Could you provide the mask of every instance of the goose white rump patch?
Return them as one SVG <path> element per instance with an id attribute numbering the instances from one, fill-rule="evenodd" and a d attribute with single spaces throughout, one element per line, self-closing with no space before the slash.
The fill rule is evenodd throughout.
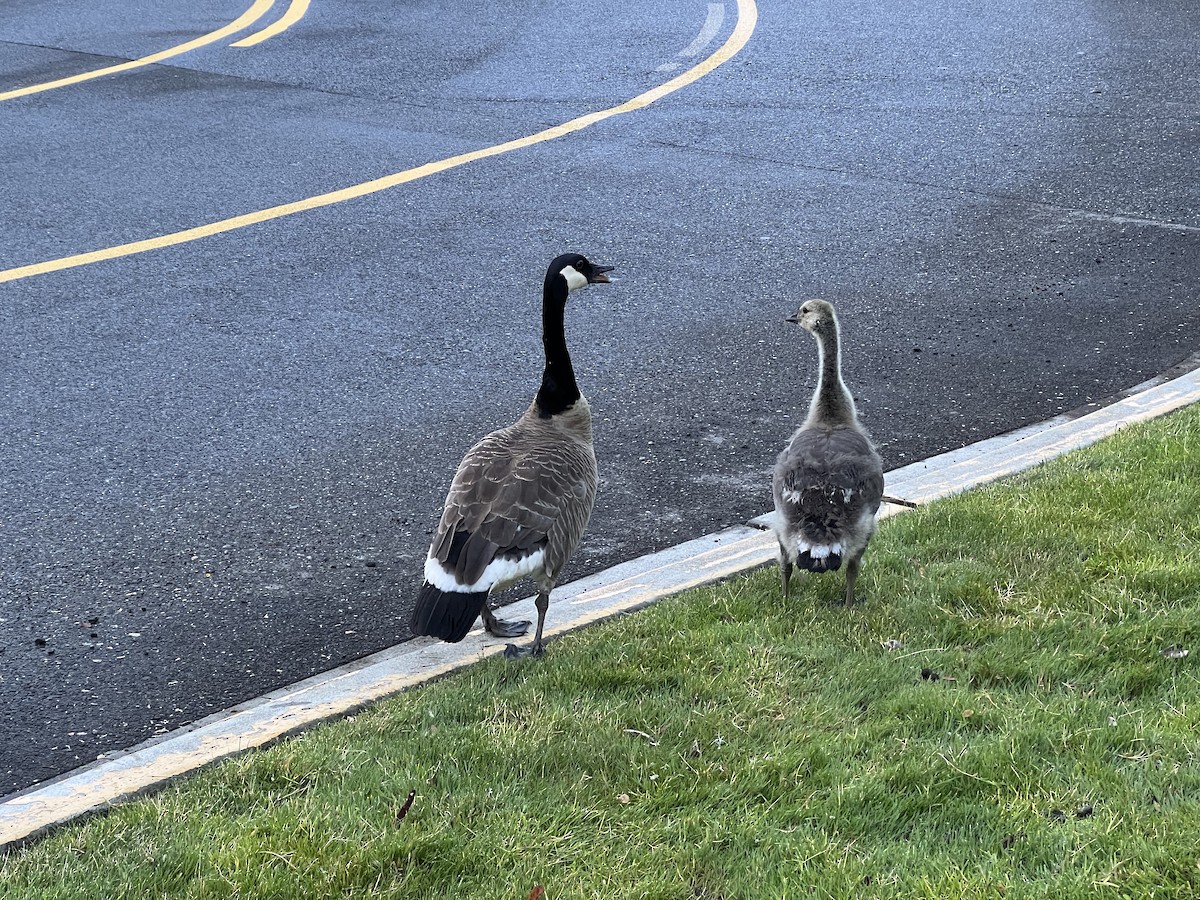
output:
<path id="1" fill-rule="evenodd" d="M 472 584 L 465 585 L 458 582 L 453 574 L 447 571 L 435 557 L 427 557 L 424 568 L 424 577 L 427 582 L 444 592 L 472 593 L 504 588 L 516 581 L 541 570 L 544 558 L 544 551 L 539 549 L 532 554 L 515 559 L 496 559 L 486 567 L 478 580 Z"/>
<path id="2" fill-rule="evenodd" d="M 828 558 L 831 554 L 844 555 L 843 546 L 839 541 L 829 545 L 813 545 L 802 538 L 797 541 L 796 549 L 798 556 L 806 551 L 814 560 L 818 560 Z"/>

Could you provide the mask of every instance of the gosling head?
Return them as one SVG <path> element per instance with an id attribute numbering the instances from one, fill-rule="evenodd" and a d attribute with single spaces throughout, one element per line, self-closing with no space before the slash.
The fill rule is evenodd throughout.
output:
<path id="1" fill-rule="evenodd" d="M 785 321 L 797 324 L 815 336 L 819 337 L 826 334 L 836 333 L 837 327 L 837 318 L 833 305 L 823 299 L 811 299 L 802 303 L 798 310 Z"/>
<path id="2" fill-rule="evenodd" d="M 612 281 L 606 273 L 612 271 L 613 267 L 594 264 L 581 254 L 575 253 L 566 253 L 555 258 L 548 268 L 546 275 L 546 286 L 552 285 L 555 279 L 561 278 L 566 284 L 569 293 L 591 284 L 608 283 Z"/>

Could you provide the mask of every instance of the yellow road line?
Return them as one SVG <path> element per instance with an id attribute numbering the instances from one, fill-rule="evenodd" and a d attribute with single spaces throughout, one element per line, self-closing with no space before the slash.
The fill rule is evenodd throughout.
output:
<path id="1" fill-rule="evenodd" d="M 56 80 L 33 85 L 0 93 L 0 101 L 11 99 L 54 89 L 154 64 L 221 40 L 250 26 L 267 13 L 275 0 L 255 0 L 252 6 L 236 20 L 217 30 L 171 48 L 138 59 Z"/>
<path id="2" fill-rule="evenodd" d="M 306 13 L 310 4 L 310 0 L 292 0 L 291 4 L 283 16 L 273 24 L 238 41 L 231 44 L 232 47 L 244 48 L 256 45 L 281 33 L 297 23 Z"/>
<path id="3" fill-rule="evenodd" d="M 11 281 L 182 244 L 252 225 L 362 197 L 483 159 L 526 148 L 576 132 L 612 117 L 641 109 L 696 81 L 736 55 L 746 44 L 754 30 L 757 19 L 755 0 L 737 0 L 739 15 L 735 28 L 725 43 L 700 63 L 666 82 L 617 106 L 587 114 L 528 136 L 429 163 L 393 174 L 319 195 L 152 238 L 0 271 L 0 283 Z"/>

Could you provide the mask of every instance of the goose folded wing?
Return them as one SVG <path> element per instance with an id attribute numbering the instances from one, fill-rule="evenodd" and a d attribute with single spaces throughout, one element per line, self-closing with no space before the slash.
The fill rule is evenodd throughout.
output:
<path id="1" fill-rule="evenodd" d="M 464 461 L 451 488 L 431 553 L 460 584 L 476 584 L 491 564 L 500 559 L 515 564 L 495 568 L 499 576 L 510 574 L 523 562 L 548 546 L 565 515 L 569 517 L 587 488 L 585 482 L 552 454 L 530 454 L 519 459 L 478 457 Z"/>
<path id="2" fill-rule="evenodd" d="M 855 431 L 838 431 L 828 433 L 800 434 L 782 454 L 775 472 L 775 492 L 777 500 L 791 513 L 826 520 L 855 521 L 862 513 L 873 513 L 878 509 L 883 490 L 883 474 L 879 458 L 862 435 Z"/>

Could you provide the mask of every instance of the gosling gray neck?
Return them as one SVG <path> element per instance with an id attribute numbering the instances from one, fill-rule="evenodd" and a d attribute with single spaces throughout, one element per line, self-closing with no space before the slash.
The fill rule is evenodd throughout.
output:
<path id="1" fill-rule="evenodd" d="M 857 424 L 856 411 L 852 396 L 842 379 L 840 365 L 840 342 L 836 321 L 814 335 L 817 341 L 819 360 L 819 378 L 804 426 L 843 426 Z"/>

